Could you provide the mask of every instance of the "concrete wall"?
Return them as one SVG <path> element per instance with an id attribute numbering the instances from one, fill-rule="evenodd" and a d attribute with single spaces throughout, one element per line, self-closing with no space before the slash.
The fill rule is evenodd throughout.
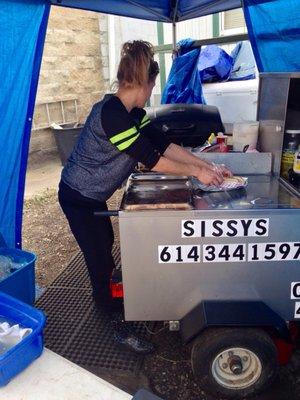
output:
<path id="1" fill-rule="evenodd" d="M 59 102 L 63 100 L 64 107 L 68 106 L 66 111 L 65 120 L 84 122 L 92 105 L 109 89 L 109 71 L 107 21 L 108 16 L 92 12 L 53 6 L 50 14 L 39 82 L 34 119 L 35 128 L 48 125 L 48 121 L 45 103 L 50 103 L 51 122 L 62 123 L 61 107 Z M 56 147 L 50 129 L 33 129 L 31 138 L 30 153 L 55 151 Z M 74 106 L 74 99 L 77 99 L 77 119 Z"/>

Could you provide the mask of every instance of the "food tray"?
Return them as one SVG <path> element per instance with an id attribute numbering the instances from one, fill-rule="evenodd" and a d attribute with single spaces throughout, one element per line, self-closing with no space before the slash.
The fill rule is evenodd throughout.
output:
<path id="1" fill-rule="evenodd" d="M 177 180 L 167 180 L 161 181 L 153 180 L 129 181 L 123 199 L 121 208 L 124 210 L 147 210 L 170 209 L 192 209 L 192 192 L 190 182 L 186 179 Z"/>
<path id="2" fill-rule="evenodd" d="M 188 181 L 178 180 L 174 180 L 170 181 L 136 181 L 131 183 L 128 191 L 133 192 L 157 192 L 165 191 L 169 191 L 173 192 L 179 190 L 189 190 L 190 185 Z"/>
<path id="3" fill-rule="evenodd" d="M 202 183 L 198 180 L 194 178 L 193 179 L 193 188 L 196 189 L 200 189 L 204 191 L 211 192 L 219 192 L 232 190 L 244 188 L 246 187 L 248 183 L 248 179 L 246 177 L 234 176 L 230 178 L 224 178 L 224 179 L 223 183 L 219 186 L 211 185 L 206 185 Z"/>
<path id="4" fill-rule="evenodd" d="M 164 174 L 152 173 L 133 173 L 130 177 L 129 179 L 135 181 L 152 181 L 171 180 L 186 180 L 189 178 L 186 176 L 180 176 Z"/>

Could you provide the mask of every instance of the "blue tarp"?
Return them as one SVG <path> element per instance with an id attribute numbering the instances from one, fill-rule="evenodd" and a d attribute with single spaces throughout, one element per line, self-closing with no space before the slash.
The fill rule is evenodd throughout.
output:
<path id="1" fill-rule="evenodd" d="M 43 44 L 45 29 L 40 29 L 45 23 L 49 7 L 44 0 L 29 0 L 25 1 L 1 0 L 0 15 L 0 87 L 0 152 L 1 156 L 0 169 L 0 231 L 3 235 L 8 246 L 20 245 L 23 203 L 24 183 L 27 162 L 29 138 L 31 127 L 31 120 L 33 111 L 37 80 L 42 51 L 41 45 Z"/>
<path id="2" fill-rule="evenodd" d="M 229 55 L 221 48 L 215 45 L 210 45 L 202 49 L 201 52 L 198 63 L 198 69 L 200 77 L 202 83 L 213 82 L 226 81 L 229 77 L 232 69 L 233 63 L 233 58 Z"/>
<path id="3" fill-rule="evenodd" d="M 294 72 L 300 70 L 300 0 L 244 0 L 244 10 L 245 18 L 252 47 L 258 68 L 260 72 Z"/>
<path id="4" fill-rule="evenodd" d="M 231 53 L 232 58 L 234 63 L 230 75 L 229 80 L 246 80 L 255 78 L 256 66 L 254 57 L 251 46 L 249 41 L 244 41 L 238 43 Z"/>
<path id="5" fill-rule="evenodd" d="M 51 0 L 51 3 L 56 5 L 90 10 L 142 19 L 166 22 L 173 22 L 174 13 L 173 10 L 176 4 L 176 0 L 91 0 Z M 176 16 L 176 21 L 182 21 L 231 9 L 242 7 L 242 0 L 178 0 L 178 6 Z"/>
<path id="6" fill-rule="evenodd" d="M 192 103 L 205 104 L 202 88 L 202 83 L 219 82 L 230 80 L 242 80 L 255 78 L 255 62 L 249 42 L 240 42 L 234 49 L 231 56 L 220 47 L 215 45 L 209 45 L 200 50 L 200 48 L 194 50 L 191 46 L 195 42 L 191 39 L 187 39 L 179 42 L 177 46 L 180 50 L 180 54 L 173 61 L 170 73 L 162 95 L 161 104 L 182 103 Z"/>
<path id="7" fill-rule="evenodd" d="M 173 61 L 170 73 L 162 95 L 161 103 L 164 104 L 179 103 L 194 104 L 192 103 L 200 104 L 205 103 L 203 97 L 200 76 L 197 67 L 200 53 L 200 49 L 190 49 L 194 41 L 190 39 L 186 39 L 179 42 L 178 45 L 180 53 Z"/>

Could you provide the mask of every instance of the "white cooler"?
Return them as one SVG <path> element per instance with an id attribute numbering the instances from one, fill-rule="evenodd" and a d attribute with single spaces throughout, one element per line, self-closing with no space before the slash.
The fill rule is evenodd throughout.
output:
<path id="1" fill-rule="evenodd" d="M 203 93 L 207 104 L 218 107 L 222 120 L 225 125 L 234 123 L 235 122 L 252 121 L 256 120 L 258 92 L 258 79 L 251 79 L 253 80 L 239 81 L 233 81 L 218 83 L 203 84 Z"/>

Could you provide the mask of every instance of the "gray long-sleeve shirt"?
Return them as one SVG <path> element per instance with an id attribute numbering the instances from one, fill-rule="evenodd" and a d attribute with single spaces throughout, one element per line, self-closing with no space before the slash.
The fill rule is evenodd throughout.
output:
<path id="1" fill-rule="evenodd" d="M 76 144 L 62 172 L 62 179 L 67 185 L 81 193 L 83 196 L 105 202 L 133 171 L 139 161 L 150 169 L 155 165 L 170 143 L 163 133 L 157 130 L 151 123 L 143 109 L 135 108 L 129 113 L 119 98 L 113 95 L 106 95 L 103 100 L 93 106 Z"/>

